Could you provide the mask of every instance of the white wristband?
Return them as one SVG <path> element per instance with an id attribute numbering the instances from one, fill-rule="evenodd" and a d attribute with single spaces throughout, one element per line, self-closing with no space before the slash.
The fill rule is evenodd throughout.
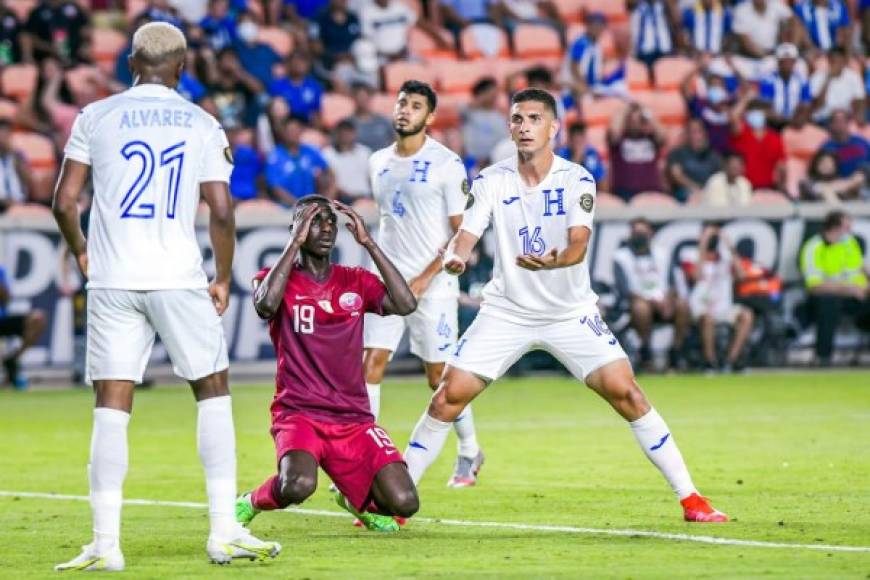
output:
<path id="1" fill-rule="evenodd" d="M 446 270 L 446 266 L 449 262 L 454 261 L 465 263 L 458 255 L 454 253 L 446 250 L 442 257 L 442 268 Z"/>

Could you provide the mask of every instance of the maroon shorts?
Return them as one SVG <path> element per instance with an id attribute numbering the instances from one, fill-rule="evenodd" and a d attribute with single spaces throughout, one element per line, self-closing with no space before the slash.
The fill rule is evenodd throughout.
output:
<path id="1" fill-rule="evenodd" d="M 313 455 L 319 465 L 357 510 L 362 511 L 371 501 L 370 490 L 376 474 L 389 463 L 405 461 L 385 430 L 373 423 L 362 423 L 342 424 L 321 422 L 299 414 L 282 417 L 273 424 L 271 431 L 275 441 L 277 460 L 279 465 L 282 458 L 291 451 L 305 451 Z"/>

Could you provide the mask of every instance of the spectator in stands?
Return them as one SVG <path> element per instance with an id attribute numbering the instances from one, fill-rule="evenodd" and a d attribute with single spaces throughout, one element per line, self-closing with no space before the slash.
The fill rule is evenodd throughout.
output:
<path id="1" fill-rule="evenodd" d="M 378 55 L 383 63 L 407 57 L 408 41 L 408 34 L 411 28 L 417 24 L 417 15 L 408 5 L 399 0 L 370 0 L 359 12 L 363 36 L 371 40 L 376 46 Z"/>
<path id="2" fill-rule="evenodd" d="M 816 153 L 810 163 L 807 176 L 799 185 L 802 200 L 811 201 L 822 201 L 833 204 L 837 204 L 844 200 L 857 198 L 860 194 L 861 187 L 865 184 L 865 175 L 863 171 L 855 172 L 850 178 L 840 177 L 837 157 L 833 152 L 822 149 Z"/>
<path id="3" fill-rule="evenodd" d="M 232 148 L 233 168 L 230 179 L 230 190 L 234 202 L 246 201 L 265 197 L 261 184 L 264 165 L 262 156 L 255 147 L 252 131 L 239 127 L 235 127 L 227 131 L 228 139 Z"/>
<path id="4" fill-rule="evenodd" d="M 690 52 L 696 54 L 721 55 L 728 48 L 732 25 L 732 18 L 731 9 L 721 0 L 699 0 L 683 8 L 681 21 L 682 25 L 682 45 Z"/>
<path id="5" fill-rule="evenodd" d="M 790 40 L 792 35 L 793 17 L 792 13 L 788 6 L 780 0 L 746 0 L 736 6 L 734 10 L 733 30 L 736 36 L 740 52 L 747 57 L 754 59 L 760 59 L 772 53 L 778 44 Z"/>
<path id="6" fill-rule="evenodd" d="M 626 4 L 631 13 L 630 18 L 632 42 L 635 58 L 647 65 L 650 83 L 655 86 L 654 64 L 659 58 L 671 54 L 674 49 L 673 31 L 678 20 L 675 2 L 663 0 L 626 0 Z"/>
<path id="7" fill-rule="evenodd" d="M 819 70 L 811 78 L 811 91 L 814 98 L 813 105 L 814 112 L 813 117 L 814 122 L 824 124 L 828 122 L 833 112 L 840 109 L 851 111 L 856 122 L 863 126 L 865 118 L 865 98 L 866 94 L 861 76 L 848 66 L 848 58 L 846 52 L 841 48 L 834 48 L 829 52 L 828 57 L 829 66 L 827 71 Z"/>
<path id="8" fill-rule="evenodd" d="M 258 96 L 264 92 L 264 88 L 259 79 L 251 73 L 249 69 L 243 66 L 233 49 L 225 49 L 217 54 L 216 78 L 210 79 L 210 88 L 217 113 L 218 120 L 225 126 L 254 126 L 259 113 Z"/>
<path id="9" fill-rule="evenodd" d="M 2 360 L 6 375 L 6 382 L 19 390 L 27 389 L 28 381 L 21 371 L 19 361 L 24 352 L 38 341 L 46 326 L 46 317 L 44 312 L 35 308 L 26 314 L 16 315 L 7 314 L 7 308 L 11 299 L 11 292 L 5 268 L 0 265 L 0 337 L 20 337 L 20 344 Z"/>
<path id="10" fill-rule="evenodd" d="M 199 26 L 202 30 L 209 46 L 216 52 L 231 46 L 237 39 L 235 20 L 229 12 L 229 0 L 209 0 L 207 15 L 199 22 Z"/>
<path id="11" fill-rule="evenodd" d="M 760 98 L 767 102 L 770 106 L 768 114 L 768 124 L 778 130 L 790 125 L 800 128 L 809 118 L 812 102 L 809 83 L 803 76 L 795 71 L 795 66 L 799 56 L 797 47 L 790 43 L 783 43 L 776 48 L 777 71 L 762 79 L 759 85 Z"/>
<path id="12" fill-rule="evenodd" d="M 861 33 L 862 43 L 865 50 L 870 49 L 870 0 L 860 0 L 860 5 L 858 11 L 861 24 Z"/>
<path id="13" fill-rule="evenodd" d="M 752 197 L 752 185 L 745 176 L 745 163 L 742 157 L 738 153 L 730 152 L 725 154 L 724 169 L 710 177 L 706 184 L 702 195 L 699 200 L 702 205 L 729 208 L 749 205 Z"/>
<path id="14" fill-rule="evenodd" d="M 63 90 L 66 86 L 63 70 L 59 62 L 53 58 L 45 58 L 40 64 L 40 81 L 37 86 L 39 103 L 51 126 L 50 136 L 56 141 L 59 150 L 65 145 L 73 125 L 81 107 L 87 104 L 90 95 L 78 95 Z M 77 97 L 82 100 L 76 104 Z"/>
<path id="15" fill-rule="evenodd" d="M 849 31 L 851 30 L 849 12 L 848 8 L 843 0 L 796 0 L 794 7 L 798 20 L 802 25 L 800 29 L 801 44 L 802 48 L 813 48 L 817 51 L 827 52 L 836 46 L 845 47 L 850 45 Z"/>
<path id="16" fill-rule="evenodd" d="M 704 125 L 707 132 L 711 147 L 721 155 L 730 150 L 730 109 L 731 101 L 725 77 L 699 66 L 696 70 L 688 74 L 681 85 L 681 92 L 687 103 L 688 109 L 692 117 L 700 120 Z M 702 74 L 706 85 L 706 94 L 702 97 L 696 93 L 694 86 Z"/>
<path id="17" fill-rule="evenodd" d="M 557 152 L 561 157 L 583 166 L 595 179 L 598 191 L 608 191 L 607 176 L 605 163 L 600 154 L 587 140 L 587 126 L 581 122 L 575 122 L 568 128 L 568 144 Z"/>
<path id="18" fill-rule="evenodd" d="M 30 11 L 25 28 L 28 38 L 28 43 L 32 46 L 33 58 L 38 61 L 48 57 L 55 58 L 65 65 L 72 65 L 86 60 L 83 50 L 90 33 L 90 20 L 88 15 L 77 2 L 70 0 L 43 0 Z"/>
<path id="19" fill-rule="evenodd" d="M 280 56 L 267 44 L 258 41 L 259 26 L 254 15 L 249 12 L 243 12 L 238 18 L 237 32 L 238 40 L 234 43 L 233 48 L 244 70 L 257 79 L 263 87 L 268 87 L 273 79 L 272 67 L 282 61 Z"/>
<path id="20" fill-rule="evenodd" d="M 185 23 L 181 18 L 176 8 L 170 4 L 170 0 L 149 0 L 145 9 L 137 16 L 146 18 L 150 21 L 157 22 L 166 22 L 183 30 L 187 29 Z"/>
<path id="21" fill-rule="evenodd" d="M 126 45 L 116 57 L 114 77 L 117 81 L 128 87 L 132 85 L 132 73 L 130 69 L 129 60 L 132 53 L 132 37 L 135 30 L 151 21 L 145 13 L 139 15 L 129 23 L 127 32 L 128 36 L 128 40 Z"/>
<path id="22" fill-rule="evenodd" d="M 497 13 L 498 5 L 497 0 L 436 0 L 435 3 L 442 25 L 453 33 L 457 49 L 460 49 L 460 37 L 462 30 L 470 24 L 479 23 L 493 23 L 501 16 Z"/>
<path id="23" fill-rule="evenodd" d="M 306 123 L 312 126 L 320 126 L 321 99 L 324 91 L 323 86 L 310 73 L 311 61 L 308 55 L 301 51 L 295 51 L 287 58 L 287 77 L 276 78 L 269 86 L 268 91 L 270 95 L 283 97 L 290 107 L 291 114 L 299 116 L 305 119 Z"/>
<path id="24" fill-rule="evenodd" d="M 462 111 L 462 135 L 467 153 L 478 163 L 482 165 L 488 164 L 493 149 L 502 140 L 509 136 L 509 131 L 504 119 L 504 113 L 498 110 L 498 103 L 499 90 L 495 79 L 491 77 L 485 77 L 476 82 L 472 89 L 472 100 L 468 107 Z"/>
<path id="25" fill-rule="evenodd" d="M 24 203 L 28 201 L 28 192 L 33 190 L 30 184 L 30 174 L 25 165 L 25 161 L 21 154 L 14 150 L 12 146 L 12 123 L 7 119 L 0 118 L 0 214 L 5 213 L 10 207 Z"/>
<path id="26" fill-rule="evenodd" d="M 784 192 L 786 181 L 786 157 L 783 139 L 778 133 L 767 127 L 767 118 L 768 106 L 766 102 L 754 98 L 755 92 L 749 91 L 740 100 L 731 112 L 731 148 L 743 157 L 746 165 L 746 176 L 755 189 L 773 189 Z"/>
<path id="27" fill-rule="evenodd" d="M 381 149 L 391 144 L 394 139 L 394 132 L 392 124 L 388 118 L 371 110 L 371 103 L 374 92 L 371 86 L 364 83 L 357 83 L 352 88 L 352 95 L 355 104 L 355 108 L 352 120 L 357 130 L 359 142 L 374 151 Z"/>
<path id="28" fill-rule="evenodd" d="M 331 196 L 348 205 L 354 206 L 357 201 L 370 198 L 371 194 L 370 181 L 368 177 L 368 160 L 372 153 L 371 149 L 357 142 L 357 132 L 353 122 L 346 118 L 337 124 L 334 131 L 335 138 L 334 143 L 324 149 L 323 156 L 335 176 L 335 193 Z"/>
<path id="29" fill-rule="evenodd" d="M 182 71 L 178 85 L 176 89 L 184 98 L 203 107 L 213 115 L 216 110 L 207 89 L 205 85 L 200 79 L 205 77 L 200 75 L 200 71 L 206 66 L 200 66 L 200 62 L 204 60 L 200 55 L 201 53 L 209 55 L 209 58 L 214 58 L 214 54 L 209 49 L 198 52 L 192 48 L 188 47 L 185 58 L 185 66 Z"/>
<path id="30" fill-rule="evenodd" d="M 651 340 L 655 322 L 673 323 L 674 335 L 668 359 L 670 367 L 676 369 L 680 364 L 683 353 L 683 344 L 688 332 L 691 320 L 688 304 L 677 296 L 669 281 L 670 256 L 660 250 L 653 242 L 653 227 L 645 218 L 637 218 L 630 222 L 630 235 L 627 245 L 620 248 L 613 254 L 614 272 L 618 296 L 627 300 L 631 318 L 630 325 L 637 333 L 641 343 L 639 354 L 642 368 L 651 371 L 652 361 Z"/>
<path id="31" fill-rule="evenodd" d="M 29 39 L 23 30 L 22 24 L 15 12 L 10 10 L 3 1 L 0 5 L 0 67 L 24 61 L 33 61 L 32 47 Z"/>
<path id="32" fill-rule="evenodd" d="M 327 70 L 331 70 L 338 60 L 350 58 L 353 44 L 361 37 L 362 31 L 360 22 L 357 16 L 348 10 L 348 0 L 332 0 L 329 4 L 328 9 L 323 11 L 311 27 L 312 49 Z"/>
<path id="33" fill-rule="evenodd" d="M 850 125 L 851 117 L 848 111 L 840 110 L 833 112 L 829 125 L 829 133 L 831 138 L 822 146 L 822 150 L 832 152 L 836 157 L 839 177 L 847 179 L 856 179 L 859 175 L 864 177 L 865 185 L 870 183 L 870 142 L 861 136 L 850 132 Z"/>
<path id="34" fill-rule="evenodd" d="M 286 207 L 291 207 L 297 199 L 310 194 L 325 193 L 331 181 L 332 174 L 327 163 L 316 148 L 301 142 L 301 137 L 305 127 L 305 120 L 292 114 L 285 120 L 279 143 L 266 159 L 265 178 L 272 198 Z"/>
<path id="35" fill-rule="evenodd" d="M 625 68 L 621 66 L 608 74 L 605 72 L 603 51 L 600 42 L 607 25 L 606 17 L 603 13 L 591 12 L 586 15 L 586 28 L 584 33 L 574 40 L 568 52 L 569 84 L 575 99 L 579 101 L 587 93 L 602 96 L 624 96 L 626 90 L 625 85 Z"/>
<path id="36" fill-rule="evenodd" d="M 844 314 L 853 319 L 858 327 L 866 331 L 870 329 L 870 297 L 867 274 L 864 269 L 864 257 L 860 245 L 851 231 L 852 219 L 842 211 L 833 211 L 826 216 L 820 233 L 808 239 L 801 248 L 800 267 L 809 296 L 810 316 L 817 326 L 816 345 L 817 364 L 830 367 L 833 351 L 835 330 Z"/>
<path id="37" fill-rule="evenodd" d="M 742 355 L 752 330 L 754 319 L 752 310 L 734 301 L 733 291 L 734 283 L 742 278 L 744 274 L 742 263 L 729 240 L 722 234 L 720 224 L 706 223 L 703 227 L 698 247 L 698 258 L 689 274 L 694 283 L 689 298 L 690 310 L 700 329 L 705 369 L 708 373 L 720 369 L 724 372 L 741 369 L 744 365 Z M 732 329 L 732 338 L 726 355 L 720 367 L 716 344 L 716 324 L 726 324 Z"/>
<path id="38" fill-rule="evenodd" d="M 664 134 L 649 111 L 636 103 L 630 103 L 621 114 L 615 116 L 608 130 L 607 136 L 611 165 L 611 184 L 615 194 L 628 201 L 636 194 L 649 191 L 663 191 L 662 180 L 658 165 L 659 158 L 665 143 Z"/>
<path id="39" fill-rule="evenodd" d="M 280 134 L 287 118 L 290 114 L 290 108 L 286 101 L 281 97 L 274 97 L 268 103 L 263 114 L 258 117 L 256 129 L 257 133 L 256 140 L 260 153 L 266 156 L 274 150 L 276 143 L 280 141 Z"/>
<path id="40" fill-rule="evenodd" d="M 496 0 L 497 23 L 506 28 L 512 41 L 517 25 L 524 23 L 544 24 L 553 28 L 558 32 L 564 49 L 565 43 L 565 29 L 555 3 L 551 0 Z"/>
<path id="41" fill-rule="evenodd" d="M 672 150 L 667 156 L 667 174 L 669 178 L 673 195 L 679 202 L 684 203 L 691 197 L 697 197 L 702 195 L 703 188 L 709 179 L 722 168 L 722 158 L 710 145 L 704 124 L 698 119 L 691 119 L 687 122 L 684 143 L 679 147 Z"/>

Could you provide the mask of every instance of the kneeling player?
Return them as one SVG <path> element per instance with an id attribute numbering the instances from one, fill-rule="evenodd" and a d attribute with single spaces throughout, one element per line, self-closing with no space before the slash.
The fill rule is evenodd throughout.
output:
<path id="1" fill-rule="evenodd" d="M 366 270 L 331 264 L 330 257 L 337 235 L 336 215 L 329 200 L 319 196 L 307 196 L 297 203 L 290 241 L 273 269 L 263 269 L 255 278 L 254 305 L 259 315 L 268 321 L 277 359 L 276 393 L 271 407 L 272 429 L 278 460 L 278 473 L 253 492 L 240 497 L 235 508 L 238 522 L 247 525 L 260 511 L 279 509 L 302 502 L 315 492 L 319 465 L 336 484 L 338 504 L 361 520 L 368 529 L 393 532 L 399 528 L 392 516 L 409 517 L 418 510 L 418 496 L 400 452 L 387 433 L 374 422 L 364 381 L 362 359 L 364 313 L 408 315 L 416 309 L 416 301 L 404 278 L 371 238 L 360 217 L 342 203 L 334 206 L 349 218 L 348 229 L 368 251 L 384 282 Z"/>

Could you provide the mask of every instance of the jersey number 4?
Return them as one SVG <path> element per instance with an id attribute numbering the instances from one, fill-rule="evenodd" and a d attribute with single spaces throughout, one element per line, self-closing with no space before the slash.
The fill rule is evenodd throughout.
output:
<path id="1" fill-rule="evenodd" d="M 142 197 L 154 177 L 156 161 L 155 154 L 151 147 L 144 142 L 138 140 L 127 143 L 121 150 L 121 155 L 128 161 L 137 156 L 141 162 L 141 168 L 138 175 L 124 196 L 121 202 L 121 218 L 153 219 L 155 215 L 155 207 L 153 201 L 147 202 Z M 175 218 L 180 180 L 184 159 L 184 140 L 161 151 L 159 157 L 159 167 L 169 167 L 167 193 L 166 217 L 170 219 Z"/>

